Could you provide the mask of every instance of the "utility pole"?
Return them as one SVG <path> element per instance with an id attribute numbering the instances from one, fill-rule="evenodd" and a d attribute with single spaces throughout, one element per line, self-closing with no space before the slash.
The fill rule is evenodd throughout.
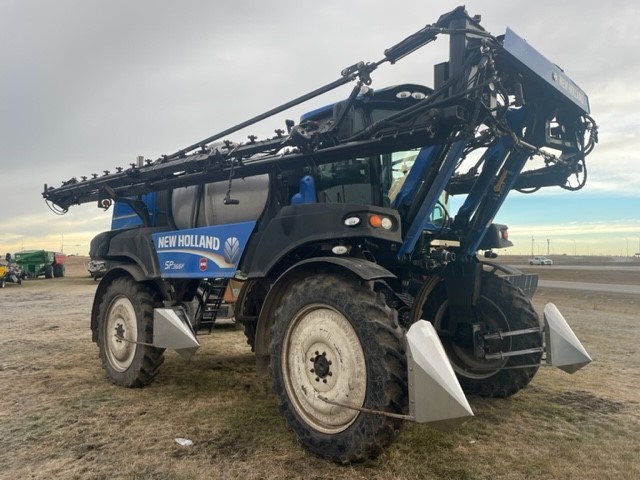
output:
<path id="1" fill-rule="evenodd" d="M 547 256 L 550 256 L 550 239 L 547 239 Z"/>
<path id="2" fill-rule="evenodd" d="M 532 235 L 531 240 L 531 256 L 533 259 L 534 255 L 534 238 Z M 639 238 L 639 246 L 640 244 L 640 236 Z"/>

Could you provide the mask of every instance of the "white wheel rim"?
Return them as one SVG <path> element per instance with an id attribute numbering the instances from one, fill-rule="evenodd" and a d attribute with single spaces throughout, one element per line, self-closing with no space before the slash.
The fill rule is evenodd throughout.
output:
<path id="1" fill-rule="evenodd" d="M 119 296 L 114 299 L 109 307 L 106 318 L 105 339 L 106 354 L 110 364 L 116 371 L 122 372 L 128 369 L 132 362 L 135 354 L 137 337 L 137 324 L 135 310 L 129 299 L 123 296 Z M 119 336 L 126 340 L 118 339 Z"/>
<path id="2" fill-rule="evenodd" d="M 355 410 L 330 404 L 317 397 L 321 395 L 335 402 L 362 408 L 365 399 L 367 379 L 365 356 L 356 332 L 346 318 L 339 312 L 325 305 L 314 304 L 305 307 L 290 321 L 284 336 L 281 357 L 281 366 L 285 389 L 295 411 L 307 424 L 316 430 L 328 434 L 334 434 L 345 430 L 354 422 L 360 412 Z"/>

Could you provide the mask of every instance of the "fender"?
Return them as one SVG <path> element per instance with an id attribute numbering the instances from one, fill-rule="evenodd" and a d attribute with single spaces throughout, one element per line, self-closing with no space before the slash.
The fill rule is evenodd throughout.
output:
<path id="1" fill-rule="evenodd" d="M 394 274 L 380 265 L 360 258 L 348 257 L 315 257 L 302 261 L 291 267 L 279 276 L 267 294 L 258 318 L 256 329 L 255 349 L 257 370 L 259 374 L 266 373 L 269 362 L 269 348 L 271 341 L 271 329 L 274 322 L 274 314 L 280 303 L 282 298 L 292 284 L 309 275 L 315 274 L 319 271 L 328 271 L 339 272 L 354 275 L 364 281 L 369 281 L 386 278 L 397 278 Z"/>
<path id="2" fill-rule="evenodd" d="M 110 231 L 101 233 L 91 241 L 90 252 L 91 258 L 107 261 L 111 266 L 130 263 L 124 259 L 128 259 L 139 266 L 144 275 L 144 280 L 155 280 L 161 276 L 161 272 L 152 238 L 152 234 L 164 231 L 167 227 L 144 227 Z"/>

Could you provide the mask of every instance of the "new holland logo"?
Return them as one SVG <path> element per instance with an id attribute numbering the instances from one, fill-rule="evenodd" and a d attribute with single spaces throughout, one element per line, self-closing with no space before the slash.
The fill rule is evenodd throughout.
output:
<path id="1" fill-rule="evenodd" d="M 236 264 L 239 259 L 240 249 L 240 245 L 239 240 L 235 237 L 228 237 L 224 244 L 224 257 L 226 262 L 232 264 Z"/>

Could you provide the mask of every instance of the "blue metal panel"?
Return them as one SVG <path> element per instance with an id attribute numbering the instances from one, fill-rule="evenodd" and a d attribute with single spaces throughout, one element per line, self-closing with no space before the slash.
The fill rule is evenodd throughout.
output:
<path id="1" fill-rule="evenodd" d="M 494 217 L 499 210 L 518 177 L 524 165 L 531 155 L 527 150 L 510 150 L 505 165 L 506 171 L 506 175 L 502 184 L 499 192 L 493 192 L 483 198 L 474 216 L 471 228 L 463 241 L 463 246 L 460 256 L 473 256 L 478 249 L 481 242 Z"/>
<path id="2" fill-rule="evenodd" d="M 440 146 L 438 145 L 421 149 L 416 158 L 401 188 L 395 198 L 392 206 L 397 209 L 402 205 L 409 205 L 412 201 L 423 179 L 425 174 L 435 159 L 437 158 Z"/>
<path id="3" fill-rule="evenodd" d="M 561 68 L 551 62 L 510 29 L 507 28 L 503 45 L 504 49 L 535 74 L 581 109 L 583 113 L 590 113 L 588 98 L 585 92 L 579 87 L 565 74 Z"/>
<path id="4" fill-rule="evenodd" d="M 155 246 L 162 278 L 230 278 L 234 276 L 248 240 L 257 222 L 251 221 L 240 223 L 172 231 L 152 234 L 152 238 Z"/>
<path id="5" fill-rule="evenodd" d="M 116 201 L 113 207 L 111 230 L 115 230 L 134 227 L 142 225 L 142 220 L 133 210 L 130 206 L 125 203 Z M 146 204 L 149 214 L 150 226 L 155 226 L 156 200 L 156 192 L 152 192 L 147 194 L 141 195 L 141 200 Z"/>
<path id="6" fill-rule="evenodd" d="M 308 120 L 316 120 L 319 118 L 331 117 L 332 113 L 334 104 L 329 104 L 331 105 L 326 105 L 301 115 L 300 122 Z"/>
<path id="7" fill-rule="evenodd" d="M 488 194 L 490 189 L 490 184 L 495 180 L 495 176 L 502 165 L 508 152 L 507 148 L 511 143 L 511 138 L 506 136 L 498 139 L 490 146 L 486 150 L 482 157 L 483 163 L 482 171 L 478 179 L 474 184 L 465 201 L 458 211 L 456 217 L 460 217 L 468 220 L 480 203 L 484 196 Z"/>
<path id="8" fill-rule="evenodd" d="M 461 140 L 452 144 L 436 177 L 413 222 L 408 229 L 405 239 L 398 252 L 397 257 L 401 259 L 404 255 L 412 252 L 420 236 L 430 221 L 430 213 L 434 208 L 439 198 L 455 169 L 456 165 L 462 154 L 467 141 Z"/>

